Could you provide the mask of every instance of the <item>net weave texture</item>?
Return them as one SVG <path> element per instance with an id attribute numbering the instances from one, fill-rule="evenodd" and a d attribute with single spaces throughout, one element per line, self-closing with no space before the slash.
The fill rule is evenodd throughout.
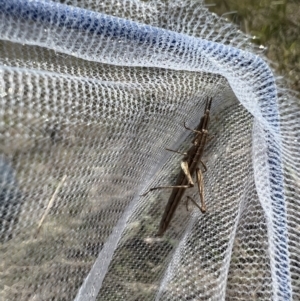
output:
<path id="1" fill-rule="evenodd" d="M 296 95 L 284 88 L 284 84 L 273 73 L 261 51 L 250 43 L 250 39 L 223 19 L 210 13 L 202 1 L 72 0 L 61 1 L 35 0 L 0 0 L 0 300 L 19 301 L 170 300 L 300 300 L 300 156 L 300 113 Z M 190 203 L 188 212 L 184 203 L 186 194 L 199 201 L 197 187 L 187 190 L 164 236 L 157 237 L 158 226 L 171 191 L 159 189 L 141 197 L 149 187 L 175 184 L 183 156 L 164 150 L 168 148 L 184 152 L 188 150 L 195 134 L 183 128 L 184 121 L 191 128 L 195 128 L 203 114 L 205 103 L 208 97 L 213 98 L 209 128 L 210 137 L 202 158 L 208 170 L 203 174 L 207 211 L 204 215 Z"/>

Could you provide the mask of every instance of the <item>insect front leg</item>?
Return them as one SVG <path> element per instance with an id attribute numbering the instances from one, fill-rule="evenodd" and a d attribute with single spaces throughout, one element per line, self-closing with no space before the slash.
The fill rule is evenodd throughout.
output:
<path id="1" fill-rule="evenodd" d="M 143 194 L 140 196 L 144 196 L 148 194 L 149 192 L 154 190 L 175 188 L 182 189 L 190 188 L 194 186 L 194 181 L 193 183 L 192 177 L 190 173 L 187 161 L 182 161 L 181 164 L 182 171 L 183 171 L 185 175 L 188 182 L 188 184 L 186 185 L 165 186 L 160 186 L 151 188 Z"/>
<path id="2" fill-rule="evenodd" d="M 172 152 L 185 156 L 188 154 L 186 152 L 184 153 L 177 151 L 167 148 L 164 148 L 168 151 Z"/>
<path id="3" fill-rule="evenodd" d="M 202 131 L 196 130 L 189 128 L 186 124 L 186 122 L 184 122 L 184 128 L 188 130 L 197 134 L 202 134 Z"/>
<path id="4" fill-rule="evenodd" d="M 188 196 L 187 195 L 186 204 L 186 208 L 188 212 L 188 201 L 191 200 L 194 205 L 203 213 L 207 212 L 206 211 L 206 205 L 204 199 L 204 188 L 203 175 L 200 169 L 198 167 L 196 170 L 196 175 L 198 190 L 200 198 L 201 206 L 201 208 L 197 203 L 192 197 Z M 206 167 L 202 161 L 200 161 L 203 165 L 206 169 Z"/>
<path id="5" fill-rule="evenodd" d="M 204 173 L 205 172 L 207 171 L 207 168 L 205 164 L 202 160 L 199 160 L 199 161 L 202 165 L 204 169 Z M 196 168 L 196 170 L 197 170 L 197 169 Z"/>
<path id="6" fill-rule="evenodd" d="M 193 198 L 189 196 L 188 197 L 187 195 L 185 204 L 186 206 L 186 210 L 189 211 L 188 208 L 188 202 L 189 200 L 193 202 L 192 203 L 202 212 L 202 209 L 201 208 Z"/>
<path id="7" fill-rule="evenodd" d="M 205 213 L 206 211 L 206 206 L 204 198 L 204 186 L 203 175 L 200 169 L 198 167 L 196 170 L 196 174 L 198 190 L 200 197 L 201 207 L 200 209 L 202 213 Z M 203 163 L 202 160 L 201 162 Z"/>

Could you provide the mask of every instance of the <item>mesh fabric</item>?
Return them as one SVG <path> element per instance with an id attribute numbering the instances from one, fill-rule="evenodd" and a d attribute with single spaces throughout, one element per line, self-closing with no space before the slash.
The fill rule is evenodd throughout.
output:
<path id="1" fill-rule="evenodd" d="M 129 300 L 296 300 L 300 298 L 299 281 L 299 182 L 299 110 L 296 98 L 273 73 L 260 51 L 250 44 L 249 38 L 229 24 L 208 12 L 202 1 L 136 1 L 132 0 L 96 1 L 0 0 L 0 123 L 1 155 L 0 159 L 1 269 L 0 300 Z M 213 136 L 206 145 L 203 160 L 207 167 L 204 177 L 205 196 L 207 211 L 204 215 L 196 208 L 180 204 L 163 238 L 156 237 L 158 226 L 171 190 L 160 190 L 141 196 L 150 187 L 173 184 L 180 170 L 181 155 L 166 151 L 165 147 L 185 152 L 190 146 L 194 134 L 182 127 L 185 121 L 193 129 L 198 124 L 208 97 L 213 97 L 209 133 Z M 185 192 L 195 199 L 199 198 L 196 187 Z"/>

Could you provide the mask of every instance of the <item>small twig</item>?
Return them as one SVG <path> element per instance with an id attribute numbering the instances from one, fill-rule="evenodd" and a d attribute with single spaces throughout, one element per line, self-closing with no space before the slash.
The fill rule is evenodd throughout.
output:
<path id="1" fill-rule="evenodd" d="M 35 239 L 39 233 L 43 223 L 52 206 L 57 195 L 60 189 L 64 183 L 67 177 L 67 175 L 64 175 L 62 179 L 58 185 L 56 189 L 48 203 L 48 205 L 38 225 L 37 230 L 35 235 Z"/>

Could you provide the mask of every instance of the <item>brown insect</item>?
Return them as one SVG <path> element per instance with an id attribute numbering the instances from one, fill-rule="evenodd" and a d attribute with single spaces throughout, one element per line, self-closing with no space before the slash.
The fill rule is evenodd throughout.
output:
<path id="1" fill-rule="evenodd" d="M 142 195 L 143 196 L 154 190 L 171 188 L 173 189 L 167 204 L 159 226 L 158 236 L 162 236 L 167 229 L 182 197 L 186 189 L 194 187 L 192 176 L 196 173 L 197 184 L 200 197 L 201 207 L 189 196 L 186 198 L 190 200 L 201 210 L 202 213 L 206 212 L 206 207 L 204 199 L 204 185 L 202 172 L 198 165 L 201 163 L 205 171 L 207 170 L 206 166 L 201 160 L 208 137 L 208 126 L 210 118 L 210 111 L 212 100 L 212 98 L 208 98 L 206 103 L 204 115 L 202 117 L 198 126 L 195 130 L 188 128 L 184 122 L 184 128 L 195 133 L 195 137 L 192 141 L 193 145 L 186 153 L 180 153 L 180 152 L 168 149 L 167 150 L 184 155 L 184 157 L 181 163 L 181 170 L 176 181 L 176 185 L 172 186 L 160 186 L 151 188 Z"/>

